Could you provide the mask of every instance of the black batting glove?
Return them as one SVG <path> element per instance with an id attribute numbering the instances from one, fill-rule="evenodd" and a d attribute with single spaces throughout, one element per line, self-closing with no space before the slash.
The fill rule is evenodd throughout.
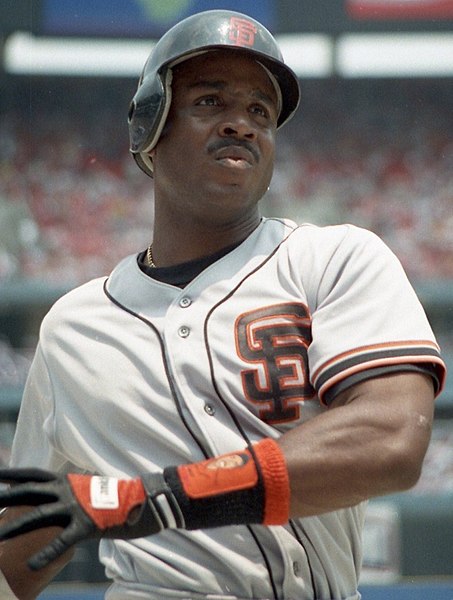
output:
<path id="1" fill-rule="evenodd" d="M 162 474 L 147 475 L 142 479 L 123 480 L 110 477 L 101 477 L 86 475 L 72 475 L 61 476 L 39 469 L 0 469 L 0 480 L 13 486 L 0 492 L 0 506 L 36 506 L 28 512 L 0 527 L 0 540 L 5 540 L 45 527 L 58 526 L 64 529 L 49 545 L 29 559 L 28 566 L 34 570 L 41 569 L 60 556 L 75 544 L 85 539 L 105 537 L 127 539 L 155 534 L 164 528 L 185 526 L 176 501 Z"/>
<path id="2" fill-rule="evenodd" d="M 167 528 L 195 529 L 244 524 L 282 525 L 288 521 L 290 501 L 289 479 L 284 453 L 273 439 L 265 438 L 252 447 L 195 463 L 165 467 L 163 473 L 147 474 L 139 478 L 129 480 L 78 474 L 59 475 L 38 469 L 0 469 L 0 481 L 13 485 L 0 493 L 0 506 L 35 506 L 30 511 L 0 527 L 0 541 L 45 527 L 58 526 L 64 530 L 50 544 L 31 558 L 28 564 L 33 571 L 42 568 L 60 556 L 76 543 L 85 539 L 102 537 L 127 539 L 148 536 Z"/>

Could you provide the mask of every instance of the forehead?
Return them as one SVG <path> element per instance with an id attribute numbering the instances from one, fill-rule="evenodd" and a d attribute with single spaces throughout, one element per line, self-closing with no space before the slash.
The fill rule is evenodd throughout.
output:
<path id="1" fill-rule="evenodd" d="M 173 67 L 173 80 L 172 87 L 180 89 L 193 86 L 203 82 L 221 82 L 232 87 L 240 85 L 247 87 L 252 91 L 258 90 L 268 96 L 271 101 L 277 103 L 277 94 L 271 81 L 263 66 L 249 55 L 243 52 L 233 50 L 229 51 L 220 50 L 205 53 L 189 59 Z"/>

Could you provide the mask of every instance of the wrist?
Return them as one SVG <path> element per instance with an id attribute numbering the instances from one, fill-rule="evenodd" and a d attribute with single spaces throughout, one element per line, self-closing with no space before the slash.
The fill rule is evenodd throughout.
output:
<path id="1" fill-rule="evenodd" d="M 266 438 L 248 449 L 230 453 L 204 461 L 175 467 L 169 467 L 164 470 L 164 477 L 172 491 L 180 508 L 187 529 L 205 528 L 229 525 L 250 524 L 278 525 L 286 523 L 289 518 L 290 490 L 285 458 L 278 444 L 270 438 Z"/>
<path id="2" fill-rule="evenodd" d="M 168 528 L 202 529 L 222 526 L 255 524 L 278 525 L 286 523 L 289 518 L 290 487 L 285 458 L 278 444 L 269 437 L 248 448 L 199 462 L 165 468 L 163 473 L 148 474 L 140 478 L 128 480 L 114 478 L 71 474 L 67 476 L 73 492 L 84 512 L 102 535 L 109 537 L 123 537 L 130 538 L 153 534 Z"/>

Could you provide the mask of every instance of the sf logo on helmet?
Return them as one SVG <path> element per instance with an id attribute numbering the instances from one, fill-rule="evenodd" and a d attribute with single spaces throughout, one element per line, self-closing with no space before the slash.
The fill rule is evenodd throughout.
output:
<path id="1" fill-rule="evenodd" d="M 257 28 L 255 24 L 248 20 L 236 17 L 232 17 L 230 20 L 230 25 L 229 38 L 235 45 L 253 47 L 256 31 L 257 33 Z"/>

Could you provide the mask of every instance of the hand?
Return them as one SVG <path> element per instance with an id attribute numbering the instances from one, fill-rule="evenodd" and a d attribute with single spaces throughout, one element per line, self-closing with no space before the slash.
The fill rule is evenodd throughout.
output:
<path id="1" fill-rule="evenodd" d="M 148 475 L 145 479 L 124 480 L 108 477 L 100 477 L 88 475 L 72 475 L 60 476 L 50 472 L 38 469 L 0 469 L 0 480 L 13 486 L 0 492 L 0 506 L 34 506 L 35 508 L 0 527 L 0 540 L 4 540 L 42 528 L 53 526 L 63 527 L 63 531 L 47 546 L 29 559 L 28 566 L 34 570 L 41 569 L 68 550 L 73 545 L 85 539 L 105 537 L 126 538 L 141 537 L 159 532 L 162 528 L 170 526 L 160 512 L 156 497 L 173 496 L 161 474 Z M 176 526 L 182 525 L 177 521 Z"/>

